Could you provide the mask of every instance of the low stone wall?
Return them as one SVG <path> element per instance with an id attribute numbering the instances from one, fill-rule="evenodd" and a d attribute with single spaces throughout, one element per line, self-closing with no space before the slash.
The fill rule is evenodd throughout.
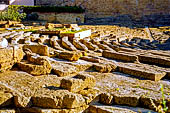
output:
<path id="1" fill-rule="evenodd" d="M 85 14 L 81 13 L 59 13 L 51 12 L 45 13 L 35 12 L 37 13 L 39 17 L 38 20 L 41 20 L 49 22 L 55 22 L 67 24 L 78 23 L 84 23 L 84 18 Z"/>
<path id="2" fill-rule="evenodd" d="M 86 17 L 91 18 L 100 18 L 104 17 L 113 16 L 115 17 L 121 15 L 129 15 L 136 19 L 140 18 L 146 15 L 169 15 L 170 13 L 170 0 L 68 0 L 65 1 L 61 0 L 37 0 L 37 5 L 48 5 L 65 6 L 65 5 L 72 6 L 80 6 L 86 9 Z"/>

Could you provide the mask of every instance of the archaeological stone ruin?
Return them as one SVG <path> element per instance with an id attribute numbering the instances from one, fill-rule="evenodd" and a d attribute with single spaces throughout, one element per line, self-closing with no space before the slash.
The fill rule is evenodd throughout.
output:
<path id="1" fill-rule="evenodd" d="M 44 26 L 39 26 L 36 32 L 21 30 L 10 30 L 8 29 L 0 31 L 0 109 L 0 113 L 147 113 L 149 112 L 154 113 L 159 112 L 163 113 L 164 106 L 163 102 L 166 101 L 166 113 L 170 112 L 170 54 L 169 37 L 170 27 L 148 28 L 131 28 L 115 26 L 95 26 L 85 25 L 79 26 L 76 24 L 58 24 L 48 23 Z M 22 27 L 28 27 L 22 24 L 18 24 Z M 163 85 L 163 89 L 159 87 Z"/>

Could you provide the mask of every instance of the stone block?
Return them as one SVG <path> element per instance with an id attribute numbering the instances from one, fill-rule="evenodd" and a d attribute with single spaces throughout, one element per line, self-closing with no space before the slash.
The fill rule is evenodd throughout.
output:
<path id="1" fill-rule="evenodd" d="M 84 110 L 88 108 L 88 105 L 84 105 L 84 106 L 79 107 L 75 109 L 50 109 L 37 107 L 27 108 L 20 108 L 20 112 L 25 113 L 48 113 L 46 112 L 53 113 L 83 113 Z"/>
<path id="2" fill-rule="evenodd" d="M 76 78 L 82 79 L 84 81 L 84 85 L 87 85 L 83 87 L 88 88 L 93 88 L 96 84 L 96 80 L 94 76 L 88 74 L 84 74 L 78 73 L 80 74 L 76 75 Z"/>
<path id="3" fill-rule="evenodd" d="M 83 44 L 79 41 L 75 39 L 73 39 L 73 44 L 76 48 L 84 51 L 88 51 L 88 48 Z"/>
<path id="4" fill-rule="evenodd" d="M 139 61 L 141 62 L 154 64 L 159 65 L 166 66 L 170 66 L 170 62 L 169 57 L 165 56 L 158 55 L 147 53 L 149 54 L 146 54 L 138 55 Z"/>
<path id="5" fill-rule="evenodd" d="M 100 63 L 100 59 L 95 58 L 87 56 L 84 56 L 80 58 L 80 59 L 91 62 L 96 63 Z"/>
<path id="6" fill-rule="evenodd" d="M 44 45 L 25 45 L 24 44 L 23 49 L 29 49 L 34 53 L 36 53 L 43 56 L 48 56 L 49 54 L 48 46 Z"/>
<path id="7" fill-rule="evenodd" d="M 109 105 L 113 104 L 113 96 L 111 94 L 107 93 L 104 93 L 100 94 L 100 97 L 99 102 L 103 104 Z"/>
<path id="8" fill-rule="evenodd" d="M 96 71 L 103 73 L 108 73 L 115 70 L 117 68 L 116 64 L 112 63 L 104 62 L 106 63 L 95 63 L 93 66 Z"/>
<path id="9" fill-rule="evenodd" d="M 14 98 L 14 103 L 11 104 L 15 106 L 16 107 L 30 107 L 31 105 L 31 98 L 37 88 L 39 87 L 38 82 L 40 81 L 36 81 L 36 79 L 31 75 L 24 72 L 18 71 L 6 71 L 8 72 L 1 73 L 0 76 L 0 90 L 6 92 L 8 92 L 12 94 Z"/>
<path id="10" fill-rule="evenodd" d="M 44 108 L 51 108 L 68 109 L 74 109 L 80 107 L 84 105 L 86 105 L 85 102 L 84 98 L 79 94 L 75 94 L 70 92 L 66 90 L 51 90 L 43 88 L 41 89 L 39 89 L 32 98 L 33 104 L 34 106 Z"/>
<path id="11" fill-rule="evenodd" d="M 81 40 L 81 44 L 82 42 L 88 49 L 93 50 L 94 50 L 94 51 L 99 49 L 98 46 L 95 45 L 90 42 L 89 42 L 85 40 Z"/>
<path id="12" fill-rule="evenodd" d="M 59 58 L 71 61 L 75 61 L 79 60 L 80 57 L 82 57 L 82 53 L 80 52 L 63 52 L 59 53 Z"/>
<path id="13" fill-rule="evenodd" d="M 81 94 L 84 98 L 86 102 L 86 104 L 88 104 L 98 101 L 98 98 L 100 93 L 99 89 L 91 88 L 89 89 L 85 89 L 78 92 L 78 94 Z"/>
<path id="14" fill-rule="evenodd" d="M 153 92 L 151 91 L 141 96 L 140 101 L 140 102 L 143 106 L 144 107 L 154 110 L 156 110 L 153 105 L 152 102 L 157 106 L 159 106 L 162 102 L 162 94 L 158 92 Z M 166 105 L 168 108 L 168 112 L 170 111 L 170 107 L 169 109 L 170 105 L 169 102 L 170 104 L 170 99 L 169 95 L 164 94 L 165 100 L 167 104 Z"/>
<path id="15" fill-rule="evenodd" d="M 0 107 L 6 107 L 13 104 L 13 95 L 10 93 L 6 93 L 2 91 L 0 91 Z"/>
<path id="16" fill-rule="evenodd" d="M 74 66 L 75 66 L 78 72 L 87 70 L 88 69 L 92 67 L 94 65 L 90 62 L 89 62 L 79 59 L 78 61 L 74 62 L 67 62 L 67 64 Z"/>
<path id="17" fill-rule="evenodd" d="M 111 58 L 112 59 L 125 61 L 130 62 L 137 62 L 138 60 L 138 56 L 137 56 L 134 54 L 129 53 L 125 52 L 121 52 L 109 51 L 105 51 L 107 50 L 103 51 L 102 56 L 107 58 Z"/>
<path id="18" fill-rule="evenodd" d="M 123 63 L 119 65 L 118 66 L 119 71 L 123 73 L 132 75 L 144 78 L 155 81 L 158 81 L 163 78 L 166 74 L 165 72 L 161 72 L 161 71 L 153 68 L 148 65 L 137 64 L 129 63 Z"/>
<path id="19" fill-rule="evenodd" d="M 62 79 L 61 84 L 60 88 L 61 87 L 68 90 L 72 92 L 78 92 L 86 88 L 91 88 L 95 86 L 96 82 L 95 78 L 93 76 L 86 74 L 80 74 L 76 75 L 76 76 L 72 78 L 68 78 Z"/>
<path id="20" fill-rule="evenodd" d="M 37 41 L 38 38 L 39 40 L 40 36 L 39 38 L 40 34 L 31 34 L 31 40 L 32 42 Z"/>
<path id="21" fill-rule="evenodd" d="M 18 46 L 11 46 L 13 47 L 9 47 L 1 49 L 0 50 L 0 70 L 3 71 L 10 69 L 11 69 L 14 64 L 21 61 L 23 58 L 24 54 L 22 48 Z"/>
<path id="22" fill-rule="evenodd" d="M 105 106 L 101 104 L 93 104 L 95 105 L 90 105 L 89 108 L 84 112 L 87 113 L 138 113 L 131 110 L 124 108 L 117 107 L 111 106 Z"/>
<path id="23" fill-rule="evenodd" d="M 18 66 L 21 70 L 33 75 L 37 76 L 38 75 L 43 75 L 48 74 L 50 73 L 52 68 L 50 63 L 47 59 L 40 57 L 36 58 L 38 59 L 30 59 L 30 62 L 26 61 L 24 61 L 17 63 Z"/>
<path id="24" fill-rule="evenodd" d="M 130 94 L 113 94 L 113 99 L 115 104 L 122 105 L 126 105 L 135 107 L 139 105 L 139 103 L 140 95 Z"/>
<path id="25" fill-rule="evenodd" d="M 41 44 L 49 44 L 50 42 L 49 36 L 47 35 L 43 35 L 39 38 L 38 39 L 38 43 Z"/>
<path id="26" fill-rule="evenodd" d="M 76 51 L 77 50 L 72 43 L 68 41 L 68 37 L 63 37 L 62 40 L 62 46 L 69 50 L 74 51 Z"/>
<path id="27" fill-rule="evenodd" d="M 52 66 L 52 71 L 56 74 L 61 77 L 67 76 L 71 76 L 77 73 L 78 72 L 75 66 L 69 65 L 70 64 L 65 64 L 61 62 L 50 61 L 52 62 L 50 62 Z"/>
<path id="28" fill-rule="evenodd" d="M 105 50 L 113 51 L 113 49 L 108 46 L 104 44 L 97 44 L 97 45 L 100 49 Z"/>
<path id="29" fill-rule="evenodd" d="M 59 87 L 66 89 L 71 92 L 78 92 L 84 89 L 84 86 L 86 86 L 86 83 L 85 85 L 82 79 L 70 78 L 65 78 L 67 79 L 62 79 L 61 84 L 61 86 Z"/>

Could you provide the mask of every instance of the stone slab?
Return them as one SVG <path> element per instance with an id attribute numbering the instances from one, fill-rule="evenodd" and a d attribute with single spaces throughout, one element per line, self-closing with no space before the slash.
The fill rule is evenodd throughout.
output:
<path id="1" fill-rule="evenodd" d="M 123 53 L 112 51 L 103 51 L 102 56 L 107 58 L 111 58 L 112 59 L 125 61 L 130 62 L 134 62 L 138 61 L 138 57 L 137 56 L 133 54 L 127 53 L 121 52 Z"/>
<path id="2" fill-rule="evenodd" d="M 49 54 L 48 46 L 44 45 L 25 45 L 24 44 L 23 49 L 29 49 L 34 53 L 36 53 L 43 56 L 48 56 Z"/>
<path id="3" fill-rule="evenodd" d="M 132 75 L 144 78 L 155 81 L 158 81 L 162 79 L 166 74 L 167 73 L 158 71 L 150 66 L 149 65 L 145 65 L 132 63 L 119 63 L 118 68 L 119 71 L 123 73 Z"/>

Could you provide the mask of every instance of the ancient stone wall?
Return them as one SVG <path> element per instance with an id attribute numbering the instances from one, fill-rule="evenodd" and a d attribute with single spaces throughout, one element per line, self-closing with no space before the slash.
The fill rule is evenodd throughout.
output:
<path id="1" fill-rule="evenodd" d="M 37 19 L 42 20 L 50 22 L 54 22 L 65 23 L 71 24 L 69 23 L 84 23 L 84 14 L 82 13 L 78 14 L 80 13 L 56 13 L 50 12 L 52 13 L 48 12 L 50 13 L 41 13 L 37 12 L 37 13 L 39 17 L 39 18 Z"/>
<path id="2" fill-rule="evenodd" d="M 145 15 L 166 15 L 170 14 L 170 0 L 37 0 L 37 5 L 56 5 L 60 6 L 69 5 L 77 5 L 82 7 L 86 9 L 86 16 L 89 17 L 102 17 L 113 16 L 126 15 L 130 15 L 136 18 L 139 18 Z"/>

